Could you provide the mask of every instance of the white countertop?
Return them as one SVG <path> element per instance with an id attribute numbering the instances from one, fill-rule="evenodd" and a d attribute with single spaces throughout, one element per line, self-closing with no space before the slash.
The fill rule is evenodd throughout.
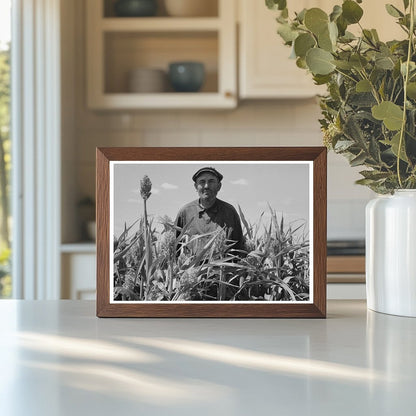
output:
<path id="1" fill-rule="evenodd" d="M 416 319 L 385 315 L 367 311 L 363 301 L 329 301 L 327 320 L 285 319 L 99 319 L 95 317 L 95 301 L 0 301 L 0 415 L 8 416 L 123 415 L 267 415 L 412 415 L 416 415 Z"/>

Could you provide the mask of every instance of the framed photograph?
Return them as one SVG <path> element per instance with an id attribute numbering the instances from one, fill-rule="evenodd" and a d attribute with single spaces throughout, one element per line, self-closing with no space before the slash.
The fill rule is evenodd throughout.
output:
<path id="1" fill-rule="evenodd" d="M 326 314 L 326 149 L 322 147 L 160 148 L 97 148 L 97 317 L 239 317 L 252 318 L 281 317 L 324 318 Z"/>

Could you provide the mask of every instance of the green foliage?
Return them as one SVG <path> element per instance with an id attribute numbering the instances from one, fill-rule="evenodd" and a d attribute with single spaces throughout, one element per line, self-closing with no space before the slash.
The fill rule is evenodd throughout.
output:
<path id="1" fill-rule="evenodd" d="M 158 232 L 149 224 L 150 246 L 146 244 L 146 220 L 143 214 L 137 222 L 139 228 L 132 234 L 133 224 L 124 231 L 114 242 L 114 299 L 134 301 L 213 301 L 217 300 L 238 301 L 246 300 L 261 301 L 293 301 L 309 299 L 309 243 L 304 232 L 304 225 L 285 224 L 283 217 L 279 218 L 274 210 L 270 209 L 271 218 L 268 224 L 262 223 L 261 218 L 256 225 L 249 224 L 240 208 L 240 215 L 244 229 L 245 251 L 234 252 L 229 248 L 233 245 L 227 238 L 225 231 L 221 228 L 208 234 L 188 236 L 186 227 L 180 230 L 169 218 L 162 218 L 163 232 Z M 147 258 L 152 258 L 152 262 L 146 267 Z"/>
<path id="2" fill-rule="evenodd" d="M 352 166 L 365 166 L 369 169 L 363 171 L 363 179 L 357 181 L 379 193 L 390 193 L 399 188 L 416 188 L 416 129 L 415 125 L 416 103 L 416 58 L 414 40 L 414 0 L 403 0 L 403 10 L 389 4 L 382 5 L 407 35 L 406 39 L 381 42 L 375 29 L 362 28 L 360 23 L 363 13 L 360 1 L 346 0 L 334 6 L 330 14 L 319 8 L 304 9 L 290 18 L 287 7 L 281 8 L 277 19 L 278 31 L 287 45 L 293 47 L 297 65 L 311 73 L 316 84 L 327 86 L 327 95 L 319 98 L 323 117 L 320 121 L 326 147 L 346 156 Z M 348 29 L 352 25 L 358 26 L 361 35 L 355 36 Z M 270 1 L 265 3 L 270 7 Z"/>
<path id="3" fill-rule="evenodd" d="M 0 250 L 0 298 L 7 298 L 11 297 L 11 286 L 10 271 L 11 273 L 10 260 L 11 253 L 10 249 L 4 248 Z"/>
<path id="4" fill-rule="evenodd" d="M 10 104 L 10 52 L 8 49 L 4 50 L 0 50 L 0 128 L 4 131 L 10 122 L 10 110 L 9 112 Z"/>
<path id="5" fill-rule="evenodd" d="M 0 246 L 10 247 L 9 218 L 9 206 L 10 182 L 11 158 L 10 154 L 11 150 L 10 131 L 10 45 L 0 45 Z"/>

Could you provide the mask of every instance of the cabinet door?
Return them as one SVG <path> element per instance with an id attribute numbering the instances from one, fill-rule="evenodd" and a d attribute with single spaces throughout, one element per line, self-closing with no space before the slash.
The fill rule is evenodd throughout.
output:
<path id="1" fill-rule="evenodd" d="M 96 285 L 96 255 L 91 253 L 64 253 L 61 258 L 62 274 L 62 299 L 83 300 L 90 300 L 95 299 Z"/>
<path id="2" fill-rule="evenodd" d="M 283 44 L 282 39 L 277 34 L 276 11 L 268 10 L 264 1 L 239 0 L 240 37 L 239 42 L 239 89 L 241 98 L 303 98 L 325 93 L 325 88 L 314 85 L 310 74 L 296 66 L 295 61 L 289 58 L 292 50 Z M 403 33 L 395 21 L 386 11 L 384 3 L 377 0 L 366 0 L 360 6 L 365 10 L 361 23 L 365 28 L 376 28 L 382 41 L 386 41 L 395 38 L 403 38 Z M 289 12 L 299 11 L 304 8 L 319 7 L 329 13 L 335 4 L 342 4 L 342 0 L 298 0 L 289 2 Z M 395 5 L 400 9 L 404 8 L 402 0 L 393 0 L 388 2 Z M 359 25 L 351 25 L 348 30 L 358 34 L 360 30 Z"/>
<path id="3" fill-rule="evenodd" d="M 275 18 L 278 12 L 267 9 L 264 1 L 239 0 L 240 27 L 239 68 L 239 89 L 241 98 L 302 98 L 314 96 L 323 90 L 314 85 L 310 74 L 296 66 L 295 60 L 289 58 L 292 50 L 284 44 L 277 32 L 277 24 Z M 312 0 L 297 0 L 295 6 L 297 11 L 312 7 L 320 7 L 327 11 L 332 8 L 324 6 L 329 0 L 322 1 Z"/>

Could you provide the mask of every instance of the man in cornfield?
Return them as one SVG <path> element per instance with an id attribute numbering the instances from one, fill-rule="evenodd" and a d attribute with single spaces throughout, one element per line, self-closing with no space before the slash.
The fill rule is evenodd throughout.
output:
<path id="1" fill-rule="evenodd" d="M 205 237 L 198 238 L 194 238 L 190 248 L 194 255 L 213 237 L 211 236 L 221 228 L 225 234 L 224 243 L 226 250 L 237 255 L 242 255 L 241 251 L 244 247 L 244 242 L 241 224 L 239 216 L 235 208 L 230 204 L 217 198 L 217 195 L 222 186 L 223 175 L 212 167 L 203 167 L 196 172 L 192 177 L 196 191 L 198 194 L 198 199 L 187 204 L 179 210 L 176 220 L 176 225 L 182 229 L 186 226 L 185 233 L 190 238 L 201 234 Z"/>

